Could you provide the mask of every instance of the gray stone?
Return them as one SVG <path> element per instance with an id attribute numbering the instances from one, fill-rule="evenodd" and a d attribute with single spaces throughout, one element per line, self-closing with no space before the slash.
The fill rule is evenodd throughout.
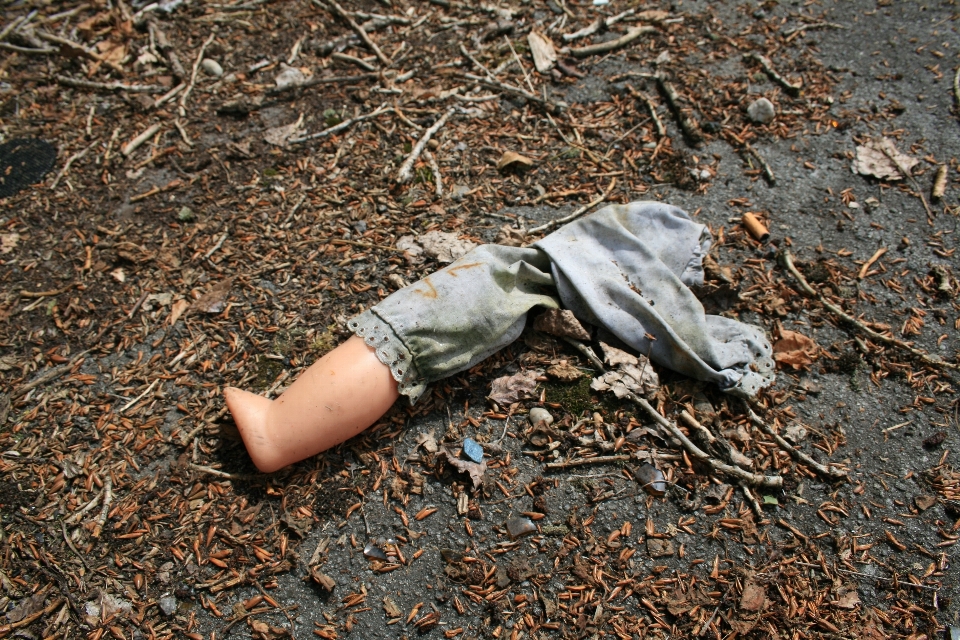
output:
<path id="1" fill-rule="evenodd" d="M 760 97 L 748 106 L 748 116 L 754 123 L 766 124 L 770 123 L 776 116 L 776 111 L 774 105 L 768 99 Z"/>
<path id="2" fill-rule="evenodd" d="M 223 68 L 219 63 L 211 59 L 204 58 L 200 65 L 206 73 L 210 75 L 218 78 L 223 75 Z"/>
<path id="3" fill-rule="evenodd" d="M 177 611 L 178 605 L 177 599 L 171 595 L 168 595 L 161 597 L 158 604 L 163 613 L 167 616 L 172 616 Z"/>
<path id="4" fill-rule="evenodd" d="M 542 421 L 546 423 L 547 426 L 551 425 L 555 420 L 548 410 L 541 407 L 535 407 L 530 410 L 528 417 L 529 421 L 532 425 L 537 425 Z"/>

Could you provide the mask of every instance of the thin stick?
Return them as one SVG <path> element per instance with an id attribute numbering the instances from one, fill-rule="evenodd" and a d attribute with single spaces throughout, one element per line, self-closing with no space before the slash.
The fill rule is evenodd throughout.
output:
<path id="1" fill-rule="evenodd" d="M 762 520 L 764 519 L 765 515 L 763 512 L 762 507 L 758 500 L 747 486 L 741 486 L 740 488 L 743 493 L 745 498 L 756 516 Z"/>
<path id="2" fill-rule="evenodd" d="M 82 517 L 84 515 L 96 507 L 105 493 L 102 488 L 101 491 L 85 505 L 80 509 L 72 513 L 62 521 L 67 524 L 72 524 L 79 521 Z"/>
<path id="3" fill-rule="evenodd" d="M 201 46 L 193 66 L 190 80 L 186 89 L 182 95 L 180 101 L 181 115 L 185 115 L 186 106 L 186 102 L 195 85 L 198 72 L 202 62 L 205 50 L 213 41 L 215 37 L 215 33 L 211 33 Z"/>
<path id="4" fill-rule="evenodd" d="M 681 99 L 678 92 L 669 80 L 662 74 L 658 73 L 656 77 L 658 84 L 665 96 L 670 107 L 678 121 L 682 131 L 692 143 L 697 144 L 703 140 L 703 134 L 697 122 L 686 115 L 683 110 L 681 104 Z"/>
<path id="5" fill-rule="evenodd" d="M 187 75 L 185 70 L 175 50 L 169 41 L 165 33 L 159 28 L 155 22 L 151 20 L 149 24 L 149 28 L 154 31 L 157 43 L 160 49 L 166 56 L 171 69 L 180 80 L 185 80 Z"/>
<path id="6" fill-rule="evenodd" d="M 662 427 L 682 443 L 685 450 L 691 455 L 714 470 L 733 477 L 750 486 L 757 486 L 770 489 L 778 489 L 782 487 L 783 479 L 779 476 L 766 476 L 755 474 L 717 460 L 708 455 L 691 442 L 676 425 L 666 419 L 646 400 L 629 392 L 626 397 L 642 408 Z"/>
<path id="7" fill-rule="evenodd" d="M 960 66 L 958 66 L 954 76 L 953 83 L 953 90 L 954 96 L 956 103 L 956 108 L 958 113 L 960 113 Z"/>
<path id="8" fill-rule="evenodd" d="M 472 63 L 486 74 L 491 81 L 496 81 L 496 79 L 492 72 L 484 65 L 472 55 L 468 51 L 462 42 L 461 42 L 459 46 L 462 54 L 469 59 Z"/>
<path id="9" fill-rule="evenodd" d="M 750 155 L 760 164 L 764 175 L 767 180 L 771 185 L 775 184 L 776 180 L 775 174 L 770 166 L 754 147 L 744 140 L 743 145 L 745 150 Z"/>
<path id="10" fill-rule="evenodd" d="M 119 82 L 104 83 L 70 77 L 59 74 L 55 76 L 58 83 L 64 85 L 79 88 L 92 89 L 110 91 L 124 91 L 134 93 L 162 93 L 167 90 L 161 85 L 132 85 Z"/>
<path id="11" fill-rule="evenodd" d="M 623 47 L 629 44 L 643 35 L 657 32 L 656 28 L 649 26 L 639 26 L 632 28 L 624 35 L 617 39 L 593 45 L 570 49 L 569 53 L 577 58 L 584 58 L 593 55 L 601 54 L 613 51 Z"/>
<path id="12" fill-rule="evenodd" d="M 170 100 L 186 87 L 186 83 L 181 83 L 173 88 L 162 96 L 156 99 L 153 105 L 155 109 Z"/>
<path id="13" fill-rule="evenodd" d="M 159 377 L 151 383 L 145 391 L 129 402 L 117 413 L 122 414 L 128 409 L 150 393 L 151 393 L 160 381 Z"/>
<path id="14" fill-rule="evenodd" d="M 69 51 L 78 51 L 87 57 L 95 61 L 108 66 L 112 69 L 122 74 L 123 72 L 123 67 L 114 61 L 108 60 L 94 51 L 89 49 L 74 41 L 42 31 L 36 31 L 36 36 L 42 40 L 55 44 L 60 45 L 61 49 L 66 49 Z"/>
<path id="15" fill-rule="evenodd" d="M 781 261 L 783 265 L 799 283 L 803 292 L 817 299 L 830 311 L 846 322 L 852 325 L 873 339 L 909 352 L 922 362 L 931 366 L 948 369 L 954 371 L 960 371 L 960 365 L 942 360 L 939 356 L 931 355 L 922 350 L 915 348 L 904 342 L 895 338 L 886 336 L 875 331 L 845 312 L 840 308 L 827 300 L 808 283 L 804 277 L 797 269 L 793 262 L 792 256 L 789 251 L 784 251 L 781 255 Z"/>
<path id="16" fill-rule="evenodd" d="M 138 148 L 148 140 L 161 129 L 162 125 L 159 123 L 155 123 L 124 146 L 121 151 L 123 155 L 128 157 Z"/>
<path id="17" fill-rule="evenodd" d="M 332 11 L 348 24 L 357 34 L 360 38 L 373 52 L 383 65 L 388 67 L 392 65 L 392 60 L 386 56 L 374 41 L 370 37 L 361 25 L 356 22 L 335 0 L 326 0 L 326 3 L 317 0 L 313 0 L 314 4 Z"/>
<path id="18" fill-rule="evenodd" d="M 108 470 L 104 481 L 102 507 L 101 511 L 96 521 L 92 537 L 99 538 L 102 532 L 104 526 L 114 497 L 112 481 L 112 478 Z"/>
<path id="19" fill-rule="evenodd" d="M 70 168 L 73 162 L 82 158 L 100 141 L 96 140 L 82 150 L 71 156 L 66 162 L 64 166 L 55 178 L 50 188 L 52 190 L 56 189 L 60 181 Z"/>
<path id="20" fill-rule="evenodd" d="M 814 470 L 821 475 L 836 480 L 849 480 L 848 474 L 844 471 L 832 466 L 827 466 L 819 463 L 804 452 L 793 446 L 778 434 L 767 424 L 749 407 L 747 407 L 748 415 L 755 426 L 774 439 L 778 446 L 789 453 L 795 459 Z"/>
<path id="21" fill-rule="evenodd" d="M 605 464 L 619 462 L 625 462 L 631 459 L 631 455 L 621 454 L 619 455 L 599 456 L 591 458 L 579 458 L 561 462 L 548 463 L 544 465 L 547 470 L 557 470 L 596 464 Z"/>
<path id="22" fill-rule="evenodd" d="M 72 541 L 71 541 L 67 531 L 65 522 L 61 519 L 61 529 L 64 540 L 67 545 L 74 553 L 85 567 L 89 570 L 89 566 L 85 559 L 80 553 Z"/>
<path id="23" fill-rule="evenodd" d="M 434 181 L 436 195 L 437 199 L 441 199 L 443 194 L 443 188 L 439 165 L 434 155 L 428 151 L 424 151 L 424 155 L 431 169 Z"/>
<path id="24" fill-rule="evenodd" d="M 567 336 L 562 336 L 563 340 L 575 348 L 590 361 L 597 370 L 601 372 L 604 371 L 603 363 L 591 347 L 580 341 Z"/>
<path id="25" fill-rule="evenodd" d="M 410 154 L 401 166 L 396 179 L 397 184 L 403 184 L 409 181 L 413 176 L 413 167 L 429 141 L 438 130 L 443 127 L 446 122 L 453 113 L 454 109 L 450 108 L 430 127 L 426 129 L 421 137 L 413 148 Z"/>
<path id="26" fill-rule="evenodd" d="M 802 84 L 793 84 L 777 72 L 769 58 L 765 56 L 755 53 L 744 54 L 745 60 L 753 60 L 759 63 L 766 74 L 773 80 L 786 90 L 788 94 L 795 97 L 799 95 L 802 88 Z"/>
<path id="27" fill-rule="evenodd" d="M 467 79 L 488 87 L 498 89 L 505 92 L 521 96 L 530 101 L 538 104 L 551 114 L 558 115 L 568 106 L 563 102 L 556 102 L 542 98 L 521 88 L 510 85 L 497 80 L 484 78 L 466 73 L 462 75 Z"/>
<path id="28" fill-rule="evenodd" d="M 354 124 L 377 116 L 388 112 L 393 111 L 393 107 L 382 106 L 372 112 L 346 120 L 332 127 L 330 127 L 319 132 L 296 138 L 292 138 L 288 142 L 292 144 L 323 138 L 340 132 L 350 127 Z"/>
<path id="29" fill-rule="evenodd" d="M 844 25 L 827 22 L 819 22 L 815 23 L 804 24 L 788 30 L 784 33 L 787 42 L 791 41 L 795 37 L 806 30 L 822 28 L 847 29 Z"/>
<path id="30" fill-rule="evenodd" d="M 908 168 L 902 164 L 895 154 L 890 152 L 886 145 L 882 145 L 882 149 L 884 153 L 894 164 L 902 175 L 912 183 L 922 203 L 927 214 L 928 223 L 932 225 L 934 214 L 927 201 L 923 193 L 919 184 Z"/>
<path id="31" fill-rule="evenodd" d="M 635 89 L 631 84 L 627 83 L 626 87 L 632 96 L 644 103 L 647 108 L 654 123 L 658 136 L 662 138 L 666 136 L 667 132 L 666 128 L 656 111 L 656 107 L 647 95 Z"/>
<path id="32" fill-rule="evenodd" d="M 562 218 L 548 222 L 532 229 L 528 230 L 527 234 L 541 233 L 547 231 L 576 219 L 605 200 L 613 190 L 616 185 L 616 177 L 612 178 L 607 190 L 596 199 L 580 208 L 571 214 Z"/>
<path id="33" fill-rule="evenodd" d="M 59 377 L 74 367 L 77 361 L 91 350 L 87 349 L 77 354 L 67 363 L 49 370 L 45 372 L 36 378 L 18 388 L 15 392 L 11 394 L 11 399 L 14 400 L 24 395 L 32 389 L 38 387 Z"/>
<path id="34" fill-rule="evenodd" d="M 4 27 L 2 31 L 0 31 L 0 41 L 4 40 L 8 35 L 19 27 L 21 23 L 27 19 L 27 16 L 18 16 Z M 37 13 L 35 9 L 33 13 Z"/>
<path id="35" fill-rule="evenodd" d="M 227 479 L 236 480 L 243 480 L 252 479 L 260 477 L 266 477 L 266 474 L 262 475 L 254 474 L 238 474 L 225 472 L 208 466 L 204 466 L 192 463 L 186 465 L 191 469 L 203 473 Z"/>
<path id="36" fill-rule="evenodd" d="M 331 58 L 354 65 L 368 72 L 374 72 L 378 68 L 359 58 L 338 52 L 332 52 Z"/>

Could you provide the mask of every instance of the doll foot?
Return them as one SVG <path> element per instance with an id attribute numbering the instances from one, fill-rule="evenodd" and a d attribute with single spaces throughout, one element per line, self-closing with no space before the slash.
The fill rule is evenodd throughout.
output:
<path id="1" fill-rule="evenodd" d="M 256 466 L 261 472 L 268 473 L 276 470 L 291 462 L 281 458 L 281 453 L 271 439 L 268 418 L 273 401 L 258 395 L 232 387 L 228 387 L 223 390 L 227 406 L 235 421 L 249 455 Z"/>

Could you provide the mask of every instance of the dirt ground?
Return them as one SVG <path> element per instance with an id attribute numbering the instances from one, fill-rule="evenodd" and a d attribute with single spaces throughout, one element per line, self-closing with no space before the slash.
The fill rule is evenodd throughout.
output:
<path id="1" fill-rule="evenodd" d="M 0 201 L 0 638 L 667 638 L 938 638 L 960 633 L 960 572 L 953 561 L 960 532 L 958 365 L 957 243 L 960 130 L 956 3 L 889 0 L 635 3 L 526 0 L 496 4 L 435 0 L 157 2 L 0 0 L 0 156 L 7 190 L 17 181 L 7 142 L 33 137 L 52 143 L 58 157 L 43 178 Z M 808 457 L 799 460 L 751 420 L 744 402 L 659 367 L 661 387 L 651 403 L 710 454 L 782 478 L 782 488 L 747 487 L 703 463 L 634 403 L 589 390 L 593 364 L 570 345 L 529 328 L 520 340 L 473 369 L 433 385 L 413 408 L 401 401 L 369 431 L 337 448 L 271 475 L 256 473 L 222 401 L 228 384 L 276 396 L 308 365 L 348 336 L 346 320 L 443 264 L 415 240 L 437 230 L 470 242 L 530 242 L 535 226 L 608 203 L 647 199 L 676 204 L 712 230 L 715 240 L 699 295 L 707 311 L 760 325 L 779 346 L 778 381 L 752 404 L 763 420 Z M 578 382 L 544 374 L 531 396 L 501 406 L 488 399 L 493 379 L 565 363 L 581 369 Z M 884 137 L 897 148 L 909 178 L 864 176 L 851 169 L 859 147 Z M 451 462 L 468 437 L 484 446 L 486 469 L 479 488 Z M 529 33 L 549 36 L 559 56 L 552 70 L 535 71 Z M 747 107 L 764 96 L 777 112 L 767 125 L 752 120 Z M 769 228 L 771 240 L 760 243 L 741 222 L 749 212 Z M 649 462 L 665 475 L 665 496 L 649 493 Z M 554 425 L 534 429 L 527 414 L 536 407 L 550 411 Z M 714 433 L 712 446 L 679 415 L 685 410 Z M 596 53 L 587 47 L 638 34 L 635 39 Z M 931 192 L 941 166 L 946 180 L 942 197 Z M 613 16 L 593 34 L 563 38 Z M 790 254 L 810 291 L 786 267 Z"/>

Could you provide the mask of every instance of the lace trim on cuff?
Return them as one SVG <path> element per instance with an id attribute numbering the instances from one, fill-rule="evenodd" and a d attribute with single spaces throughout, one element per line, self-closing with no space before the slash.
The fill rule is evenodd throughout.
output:
<path id="1" fill-rule="evenodd" d="M 397 382 L 399 394 L 409 397 L 412 405 L 426 389 L 426 382 L 421 376 L 415 364 L 411 353 L 395 333 L 391 326 L 376 315 L 372 310 L 368 310 L 348 321 L 347 326 L 356 335 L 362 338 L 367 345 L 374 349 L 379 361 L 389 367 L 394 378 Z"/>

